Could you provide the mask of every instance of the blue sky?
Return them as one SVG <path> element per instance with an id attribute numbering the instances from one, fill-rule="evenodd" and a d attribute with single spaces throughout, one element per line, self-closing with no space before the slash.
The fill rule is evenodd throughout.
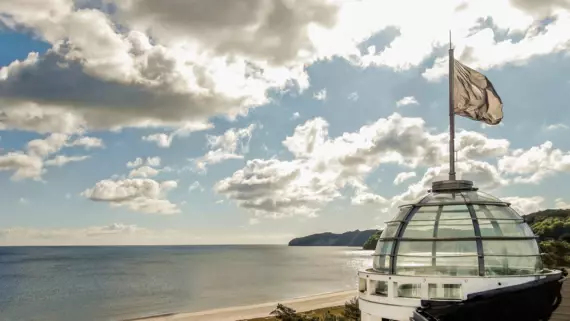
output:
<path id="1" fill-rule="evenodd" d="M 406 17 L 407 2 L 393 7 L 382 1 L 337 1 L 313 0 L 281 6 L 254 0 L 246 13 L 234 2 L 211 4 L 186 3 L 158 6 L 151 1 L 31 1 L 29 8 L 10 0 L 0 5 L 0 100 L 0 244 L 153 244 L 284 243 L 293 237 L 318 232 L 376 228 L 392 216 L 397 205 L 423 195 L 433 180 L 446 178 L 448 106 L 446 65 L 447 30 L 452 28 L 457 58 L 487 75 L 504 102 L 504 122 L 494 127 L 456 116 L 459 174 L 484 190 L 510 201 L 522 214 L 545 208 L 568 208 L 570 188 L 566 187 L 570 169 L 570 115 L 567 111 L 570 98 L 570 59 L 566 27 L 570 25 L 570 11 L 551 2 L 499 1 L 503 11 L 492 9 L 488 0 L 476 5 L 459 1 L 440 1 L 431 9 L 445 22 L 422 26 L 422 17 Z"/>

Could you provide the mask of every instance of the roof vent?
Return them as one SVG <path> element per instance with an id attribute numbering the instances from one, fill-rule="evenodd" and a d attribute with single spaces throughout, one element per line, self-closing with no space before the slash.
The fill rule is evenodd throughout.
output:
<path id="1" fill-rule="evenodd" d="M 445 180 L 443 181 L 437 181 L 432 183 L 432 192 L 439 192 L 460 191 L 475 191 L 478 189 L 473 186 L 473 182 L 468 180 Z"/>

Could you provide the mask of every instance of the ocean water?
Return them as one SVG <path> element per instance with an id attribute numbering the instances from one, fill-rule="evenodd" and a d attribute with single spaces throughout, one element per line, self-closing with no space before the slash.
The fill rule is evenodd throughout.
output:
<path id="1" fill-rule="evenodd" d="M 356 273 L 358 269 L 371 266 L 371 252 L 353 248 L 327 247 L 247 246 L 193 246 L 79 247 L 0 247 L 0 321 L 22 321 L 33 320 L 58 321 L 77 320 L 86 321 L 121 320 L 165 313 L 191 312 L 224 307 L 262 303 L 328 292 L 356 289 Z"/>

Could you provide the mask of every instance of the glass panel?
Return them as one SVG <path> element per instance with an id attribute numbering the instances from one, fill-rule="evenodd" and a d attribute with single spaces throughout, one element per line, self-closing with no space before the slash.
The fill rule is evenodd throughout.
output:
<path id="1" fill-rule="evenodd" d="M 376 247 L 374 255 L 382 255 L 391 254 L 393 243 L 393 241 L 385 241 L 379 240 Z"/>
<path id="2" fill-rule="evenodd" d="M 393 221 L 401 221 L 405 219 L 405 217 L 409 212 L 412 208 L 412 206 L 402 206 L 404 207 L 400 207 L 399 212 L 392 220 Z"/>
<path id="3" fill-rule="evenodd" d="M 534 236 L 533 232 L 526 223 L 522 222 L 513 221 L 489 220 L 480 219 L 478 220 L 481 232 L 481 236 L 486 237 L 499 237 L 503 236 L 508 237 L 530 237 Z"/>
<path id="4" fill-rule="evenodd" d="M 471 191 L 467 192 L 462 192 L 462 193 L 466 200 L 473 202 L 502 202 L 501 200 L 493 196 L 483 192 L 475 191 Z"/>
<path id="5" fill-rule="evenodd" d="M 373 269 L 378 271 L 381 272 L 387 273 L 389 272 L 391 257 L 382 255 L 380 256 L 374 256 L 373 263 Z"/>
<path id="6" fill-rule="evenodd" d="M 533 239 L 529 240 L 482 240 L 485 255 L 539 255 L 539 250 L 537 242 Z"/>
<path id="7" fill-rule="evenodd" d="M 485 274 L 490 276 L 497 275 L 522 275 L 535 274 L 542 269 L 542 262 L 540 256 L 522 257 L 512 257 L 490 256 L 485 256 Z"/>
<path id="8" fill-rule="evenodd" d="M 397 256 L 395 273 L 399 275 L 416 275 L 461 276 L 474 276 L 478 275 L 478 256 L 448 257 L 440 257 L 434 258 L 423 256 L 425 257 Z"/>
<path id="9" fill-rule="evenodd" d="M 434 229 L 435 221 L 412 221 L 406 226 L 401 238 L 426 238 L 430 239 L 434 237 L 433 232 L 434 234 Z"/>
<path id="10" fill-rule="evenodd" d="M 439 221 L 437 233 L 437 238 L 454 237 L 474 237 L 475 235 L 473 224 L 473 222 L 470 218 L 466 220 L 457 220 Z"/>
<path id="11" fill-rule="evenodd" d="M 444 299 L 458 300 L 462 299 L 461 284 L 428 284 L 428 293 L 429 299 Z"/>
<path id="12" fill-rule="evenodd" d="M 398 227 L 401 224 L 399 223 L 388 223 L 383 231 L 380 238 L 387 238 L 394 237 L 396 234 Z"/>
<path id="13" fill-rule="evenodd" d="M 460 193 L 431 193 L 433 194 L 429 195 L 423 203 L 424 204 L 444 203 L 459 202 L 463 203 L 464 202 L 464 198 L 462 197 Z"/>
<path id="14" fill-rule="evenodd" d="M 434 220 L 436 219 L 439 206 L 423 206 L 418 209 L 415 213 L 411 219 L 411 221 L 418 220 Z"/>
<path id="15" fill-rule="evenodd" d="M 387 296 L 388 294 L 388 283 L 385 281 L 372 281 L 372 285 L 374 290 L 373 294 L 375 295 L 382 296 Z"/>
<path id="16" fill-rule="evenodd" d="M 401 241 L 399 246 L 397 255 L 423 256 L 427 256 L 431 257 L 432 255 L 433 241 Z"/>
<path id="17" fill-rule="evenodd" d="M 397 297 L 416 298 L 420 298 L 421 296 L 421 284 L 396 284 L 397 286 Z"/>
<path id="18" fill-rule="evenodd" d="M 435 258 L 436 271 L 436 275 L 457 276 L 474 276 L 478 275 L 478 256 L 464 256 L 462 257 L 439 257 Z"/>
<path id="19" fill-rule="evenodd" d="M 471 217 L 469 213 L 469 211 L 466 205 L 446 205 L 448 206 L 444 206 L 439 220 L 460 219 L 471 219 Z"/>
<path id="20" fill-rule="evenodd" d="M 366 292 L 367 288 L 367 279 L 361 278 L 359 278 L 359 291 L 362 293 Z"/>
<path id="21" fill-rule="evenodd" d="M 505 206 L 485 205 L 474 205 L 474 210 L 475 208 L 477 218 L 486 219 L 493 219 L 491 218 L 500 219 L 504 219 L 523 220 L 520 216 L 509 207 Z"/>
<path id="22" fill-rule="evenodd" d="M 477 248 L 475 240 L 470 240 L 468 241 L 436 241 L 436 256 L 440 257 L 443 256 L 466 256 L 477 255 Z"/>

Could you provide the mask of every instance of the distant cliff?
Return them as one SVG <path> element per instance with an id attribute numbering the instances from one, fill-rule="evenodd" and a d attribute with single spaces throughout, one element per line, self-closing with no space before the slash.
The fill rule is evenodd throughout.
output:
<path id="1" fill-rule="evenodd" d="M 362 247 L 369 238 L 377 232 L 377 230 L 369 230 L 361 231 L 357 230 L 340 234 L 330 233 L 330 232 L 315 234 L 294 239 L 289 242 L 288 246 L 347 246 Z"/>

